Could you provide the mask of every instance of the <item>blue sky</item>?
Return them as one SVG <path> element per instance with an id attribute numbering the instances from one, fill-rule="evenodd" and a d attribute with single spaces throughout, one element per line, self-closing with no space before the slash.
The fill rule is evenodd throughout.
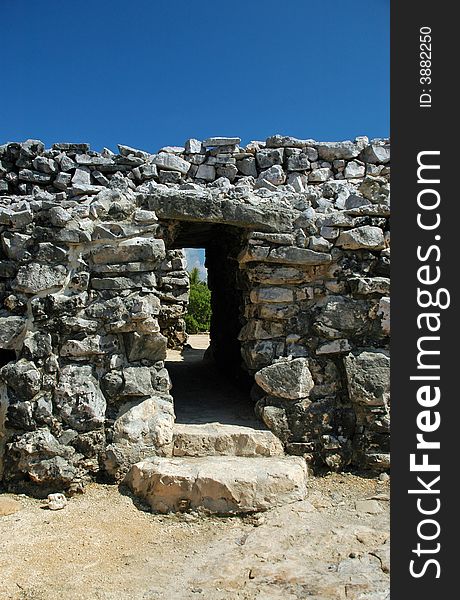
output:
<path id="1" fill-rule="evenodd" d="M 95 149 L 122 143 L 154 151 L 165 145 L 182 145 L 188 137 L 206 138 L 212 135 L 239 135 L 244 142 L 277 133 L 324 140 L 345 139 L 358 135 L 381 136 L 389 135 L 389 0 L 314 0 L 234 0 L 230 2 L 175 0 L 123 0 L 0 0 L 2 21 L 3 90 L 0 96 L 0 141 L 40 138 L 48 145 L 55 141 L 86 141 Z"/>

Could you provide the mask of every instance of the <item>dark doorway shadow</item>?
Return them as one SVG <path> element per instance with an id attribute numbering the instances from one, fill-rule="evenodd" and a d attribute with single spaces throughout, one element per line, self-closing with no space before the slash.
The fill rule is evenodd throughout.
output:
<path id="1" fill-rule="evenodd" d="M 252 427 L 258 429 L 264 429 L 263 424 L 257 420 L 254 411 L 254 404 L 250 397 L 249 387 L 240 385 L 230 377 L 220 370 L 214 361 L 205 357 L 206 348 L 197 348 L 192 346 L 184 349 L 179 359 L 178 353 L 174 353 L 166 363 L 167 368 L 173 385 L 171 392 L 173 397 L 177 424 L 189 424 L 218 423 Z"/>

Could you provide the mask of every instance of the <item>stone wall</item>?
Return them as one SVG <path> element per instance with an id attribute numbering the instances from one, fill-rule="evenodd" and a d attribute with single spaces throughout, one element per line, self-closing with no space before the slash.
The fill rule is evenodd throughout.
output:
<path id="1" fill-rule="evenodd" d="M 167 147 L 154 154 L 120 145 L 118 154 L 91 151 L 86 144 L 55 144 L 49 150 L 38 140 L 0 145 L 0 365 L 0 467 L 4 486 L 36 493 L 75 488 L 100 472 L 119 478 L 133 462 L 150 455 L 170 455 L 174 414 L 169 377 L 164 365 L 167 345 L 179 348 L 185 341 L 183 321 L 189 293 L 182 247 L 205 247 L 213 299 L 212 349 L 220 364 L 243 368 L 255 381 L 252 392 L 256 413 L 283 441 L 288 452 L 304 456 L 311 462 L 339 469 L 347 465 L 380 469 L 388 467 L 389 407 L 389 141 L 365 139 L 332 143 L 275 136 L 240 148 L 239 138 L 214 138 L 204 141 L 188 140 L 183 148 Z"/>

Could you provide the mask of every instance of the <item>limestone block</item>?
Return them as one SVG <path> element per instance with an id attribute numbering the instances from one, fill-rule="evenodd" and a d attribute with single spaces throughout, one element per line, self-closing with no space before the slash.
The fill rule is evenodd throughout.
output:
<path id="1" fill-rule="evenodd" d="M 153 458 L 134 465 L 129 472 L 125 481 L 134 494 L 146 501 L 155 512 L 166 513 L 172 511 L 201 508 L 211 513 L 224 514 L 247 513 L 267 510 L 273 507 L 305 499 L 307 492 L 306 484 L 307 476 L 305 461 L 298 457 L 274 457 L 262 458 L 220 457 L 198 458 Z"/>
<path id="2" fill-rule="evenodd" d="M 309 182 L 315 183 L 319 183 L 324 182 L 333 177 L 333 171 L 329 168 L 318 168 L 311 171 L 308 176 Z"/>
<path id="3" fill-rule="evenodd" d="M 9 470 L 5 474 L 5 480 L 12 479 L 19 474 L 23 474 L 27 479 L 35 484 L 53 489 L 60 490 L 68 488 L 77 474 L 74 464 L 75 449 L 59 443 L 49 430 L 43 428 L 35 431 L 25 433 L 12 443 L 12 450 L 13 464 L 9 464 Z"/>
<path id="4" fill-rule="evenodd" d="M 293 289 L 289 288 L 270 286 L 265 287 L 261 287 L 251 290 L 250 295 L 251 302 L 256 303 L 269 303 L 273 302 L 276 303 L 293 302 L 294 298 Z"/>
<path id="5" fill-rule="evenodd" d="M 54 394 L 54 403 L 63 421 L 78 431 L 88 431 L 102 426 L 105 419 L 106 401 L 99 388 L 98 383 L 93 374 L 92 366 L 87 365 L 66 365 L 61 370 Z"/>
<path id="6" fill-rule="evenodd" d="M 133 332 L 128 339 L 128 359 L 131 361 L 136 361 L 146 359 L 154 362 L 159 360 L 163 360 L 166 358 L 167 338 L 160 333 L 154 333 L 143 335 L 136 332 Z"/>
<path id="7" fill-rule="evenodd" d="M 207 148 L 212 147 L 229 146 L 236 145 L 240 144 L 241 140 L 239 137 L 211 137 L 203 141 L 203 146 Z"/>
<path id="8" fill-rule="evenodd" d="M 255 381 L 264 391 L 273 396 L 293 400 L 308 397 L 310 392 L 314 386 L 314 382 L 309 367 L 308 359 L 302 358 L 297 358 L 292 360 L 282 359 L 262 369 L 255 374 Z"/>
<path id="9" fill-rule="evenodd" d="M 0 316 L 0 349 L 13 349 L 24 331 L 26 324 L 26 319 L 19 316 Z"/>
<path id="10" fill-rule="evenodd" d="M 390 297 L 382 297 L 379 303 L 379 307 L 377 313 L 381 318 L 382 330 L 385 335 L 390 335 Z"/>
<path id="11" fill-rule="evenodd" d="M 315 142 L 310 139 L 306 140 L 302 140 L 291 136 L 284 136 L 277 134 L 266 139 L 266 148 L 281 148 L 285 147 L 294 148 L 303 148 Z"/>
<path id="12" fill-rule="evenodd" d="M 108 473 L 118 478 L 124 475 L 131 466 L 143 458 L 159 455 L 171 455 L 173 434 L 174 412 L 172 403 L 158 396 L 152 396 L 140 402 L 136 401 L 126 403 L 121 407 L 113 429 L 113 442 L 107 449 L 105 467 Z"/>
<path id="13" fill-rule="evenodd" d="M 365 165 L 359 162 L 355 161 L 350 161 L 345 168 L 344 173 L 345 178 L 349 179 L 352 178 L 359 178 L 365 176 Z"/>
<path id="14" fill-rule="evenodd" d="M 247 157 L 240 160 L 237 160 L 236 165 L 237 169 L 244 175 L 247 176 L 257 177 L 258 173 L 257 174 L 256 159 L 253 157 Z"/>
<path id="15" fill-rule="evenodd" d="M 258 179 L 260 181 L 265 181 L 272 185 L 277 186 L 282 185 L 286 180 L 286 175 L 281 165 L 274 165 L 269 168 L 261 172 Z"/>
<path id="16" fill-rule="evenodd" d="M 199 165 L 196 175 L 197 180 L 198 179 L 202 179 L 206 181 L 212 181 L 215 179 L 216 175 L 216 171 L 214 166 L 207 164 L 201 164 L 203 165 Z"/>
<path id="17" fill-rule="evenodd" d="M 352 250 L 357 249 L 380 250 L 385 249 L 385 243 L 383 231 L 377 227 L 367 225 L 342 232 L 339 236 L 336 242 L 336 245 L 343 248 Z"/>
<path id="18" fill-rule="evenodd" d="M 12 283 L 12 289 L 30 294 L 36 294 L 54 288 L 63 286 L 67 277 L 67 269 L 62 265 L 51 265 L 34 263 L 20 267 L 15 280 Z"/>
<path id="19" fill-rule="evenodd" d="M 262 149 L 256 152 L 256 159 L 259 169 L 264 170 L 269 168 L 275 165 L 283 165 L 284 149 Z"/>
<path id="20" fill-rule="evenodd" d="M 321 142 L 316 144 L 316 148 L 321 159 L 332 162 L 337 159 L 342 159 L 349 160 L 357 157 L 363 149 L 365 145 L 361 142 L 357 143 L 350 141 L 343 141 L 341 142 Z"/>
<path id="21" fill-rule="evenodd" d="M 151 162 L 161 169 L 177 171 L 184 175 L 190 170 L 191 164 L 185 160 L 179 157 L 168 153 L 163 152 L 154 156 L 151 160 Z"/>
<path id="22" fill-rule="evenodd" d="M 185 142 L 185 152 L 191 154 L 199 154 L 203 152 L 203 147 L 202 142 L 196 139 L 192 138 Z"/>
<path id="23" fill-rule="evenodd" d="M 92 260 L 96 264 L 109 264 L 126 263 L 142 261 L 157 261 L 162 260 L 165 256 L 165 248 L 163 240 L 139 237 L 118 242 L 116 245 L 105 245 L 94 248 L 91 253 Z"/>
<path id="24" fill-rule="evenodd" d="M 34 363 L 25 359 L 21 359 L 16 362 L 11 362 L 4 366 L 0 371 L 0 379 L 4 381 L 8 386 L 14 390 L 20 400 L 30 400 L 40 391 L 42 382 L 42 376 L 40 370 L 36 367 Z"/>
<path id="25" fill-rule="evenodd" d="M 128 367 L 123 370 L 123 376 L 124 384 L 122 392 L 123 396 L 150 396 L 154 395 L 154 389 L 152 383 L 152 375 L 156 376 L 156 371 L 151 369 L 150 367 Z"/>
<path id="26" fill-rule="evenodd" d="M 387 406 L 390 398 L 390 359 L 387 351 L 363 351 L 358 354 L 350 354 L 344 358 L 344 364 L 346 370 L 350 400 L 354 403 L 370 406 Z"/>
<path id="27" fill-rule="evenodd" d="M 390 161 L 390 148 L 389 144 L 380 145 L 376 144 L 371 144 L 364 149 L 360 155 L 360 159 L 367 163 L 378 163 L 385 164 Z"/>
<path id="28" fill-rule="evenodd" d="M 270 431 L 262 429 L 255 429 L 251 427 L 218 423 L 206 423 L 204 424 L 175 424 L 173 439 L 173 456 L 187 456 L 191 457 L 210 456 L 245 456 L 249 457 L 266 456 L 280 456 L 284 455 L 283 447 L 279 439 Z"/>
<path id="29" fill-rule="evenodd" d="M 288 265 L 320 265 L 329 263 L 332 259 L 331 255 L 327 253 L 314 251 L 309 249 L 294 247 L 282 247 L 273 249 L 269 254 L 268 258 L 268 262 L 281 263 Z"/>

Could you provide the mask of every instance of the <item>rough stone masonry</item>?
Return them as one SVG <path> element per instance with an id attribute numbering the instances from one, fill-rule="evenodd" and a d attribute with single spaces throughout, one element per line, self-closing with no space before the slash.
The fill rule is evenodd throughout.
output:
<path id="1" fill-rule="evenodd" d="M 211 348 L 214 359 L 234 374 L 242 371 L 253 380 L 252 397 L 256 414 L 281 441 L 287 452 L 336 470 L 348 465 L 379 470 L 389 467 L 389 375 L 390 149 L 388 140 L 359 137 L 353 141 L 321 142 L 277 135 L 241 148 L 239 138 L 189 139 L 183 147 L 165 147 L 155 154 L 120 145 L 118 155 L 107 149 L 97 153 L 83 143 L 58 143 L 47 149 L 38 139 L 0 145 L 0 477 L 5 487 L 37 494 L 74 489 L 102 472 L 118 479 L 135 463 L 151 456 L 171 456 L 175 396 L 165 364 L 167 345 L 180 348 L 186 340 L 183 317 L 187 309 L 189 283 L 182 247 L 205 247 L 212 298 Z"/>

